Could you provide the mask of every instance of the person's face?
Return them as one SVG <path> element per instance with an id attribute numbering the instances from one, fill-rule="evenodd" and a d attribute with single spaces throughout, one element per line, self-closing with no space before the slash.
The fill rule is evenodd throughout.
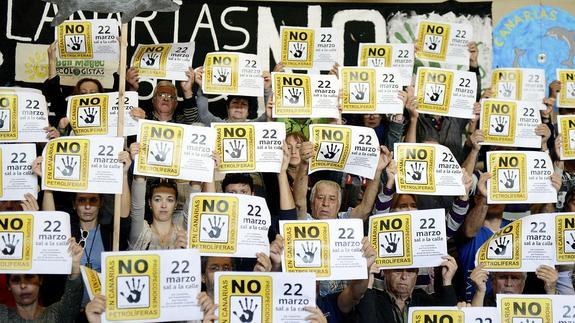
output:
<path id="1" fill-rule="evenodd" d="M 491 281 L 492 287 L 494 294 L 522 294 L 525 286 L 525 275 L 520 272 L 500 272 L 492 274 Z"/>
<path id="2" fill-rule="evenodd" d="M 231 121 L 244 121 L 248 118 L 249 103 L 247 99 L 239 98 L 233 98 L 230 102 L 228 108 L 228 119 Z"/>
<path id="3" fill-rule="evenodd" d="M 248 184 L 240 183 L 236 183 L 234 184 L 228 184 L 225 188 L 224 192 L 227 193 L 238 194 L 249 195 L 253 195 L 253 193 Z"/>
<path id="4" fill-rule="evenodd" d="M 158 187 L 154 189 L 154 190 L 150 199 L 150 205 L 153 215 L 154 221 L 166 222 L 172 220 L 172 216 L 176 206 L 176 193 L 173 188 L 162 187 Z"/>
<path id="5" fill-rule="evenodd" d="M 383 271 L 388 292 L 389 291 L 399 297 L 406 297 L 410 296 L 415 286 L 418 273 L 418 269 L 392 269 L 390 270 L 385 270 Z"/>
<path id="6" fill-rule="evenodd" d="M 381 122 L 382 118 L 383 117 L 379 114 L 364 114 L 363 117 L 363 122 L 365 127 L 367 127 L 374 128 L 379 126 Z"/>
<path id="7" fill-rule="evenodd" d="M 332 219 L 336 218 L 340 203 L 338 193 L 338 189 L 334 186 L 325 184 L 321 184 L 317 186 L 312 205 L 312 216 L 316 219 Z"/>
<path id="8" fill-rule="evenodd" d="M 213 297 L 214 293 L 214 276 L 215 272 L 224 271 L 233 271 L 232 258 L 226 257 L 208 257 L 207 260 L 205 272 L 203 275 L 203 280 L 206 285 L 208 295 Z"/>
<path id="9" fill-rule="evenodd" d="M 91 81 L 86 81 L 81 84 L 78 89 L 81 95 L 82 94 L 86 94 L 99 93 L 99 89 L 96 83 L 95 83 Z"/>
<path id="10" fill-rule="evenodd" d="M 17 274 L 15 275 L 11 275 L 9 282 L 9 288 L 12 294 L 17 305 L 22 306 L 30 305 L 35 303 L 38 299 L 40 287 L 42 283 L 42 279 L 38 275 L 32 274 Z"/>
<path id="11" fill-rule="evenodd" d="M 153 105 L 155 111 L 162 114 L 173 114 L 176 108 L 177 104 L 177 96 L 174 90 L 168 87 L 161 87 L 157 92 L 152 101 Z"/>
<path id="12" fill-rule="evenodd" d="M 290 159 L 289 164 L 292 166 L 296 166 L 300 164 L 301 160 L 300 154 L 299 152 L 301 145 L 301 144 L 295 137 L 291 136 L 290 136 L 286 138 L 286 143 L 290 152 Z"/>
<path id="13" fill-rule="evenodd" d="M 99 194 L 91 193 L 77 193 L 74 200 L 74 207 L 79 218 L 83 222 L 89 222 L 96 221 L 99 211 L 102 202 Z"/>
<path id="14" fill-rule="evenodd" d="M 413 196 L 408 194 L 400 194 L 398 197 L 395 207 L 391 210 L 394 212 L 407 211 L 413 211 L 418 209 L 417 206 L 416 202 Z"/>

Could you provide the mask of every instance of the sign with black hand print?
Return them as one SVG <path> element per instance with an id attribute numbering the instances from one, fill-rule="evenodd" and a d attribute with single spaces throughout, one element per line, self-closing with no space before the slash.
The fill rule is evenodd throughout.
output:
<path id="1" fill-rule="evenodd" d="M 443 261 L 442 257 L 447 254 L 445 216 L 445 211 L 441 209 L 433 209 L 431 210 L 404 212 L 376 215 L 370 217 L 369 224 L 369 233 L 370 241 L 376 252 L 375 264 L 381 269 L 390 268 L 410 268 L 433 267 L 440 265 Z"/>
<path id="2" fill-rule="evenodd" d="M 152 322 L 183 321 L 201 319 L 203 314 L 196 298 L 201 290 L 200 256 L 196 249 L 177 249 L 173 250 L 108 252 L 102 253 L 102 294 L 106 296 L 106 311 L 101 315 L 102 322 L 122 321 L 141 322 Z"/>
<path id="3" fill-rule="evenodd" d="M 0 142 L 44 142 L 49 141 L 44 128 L 48 126 L 48 113 L 47 104 L 45 98 L 39 90 L 28 88 L 0 87 Z"/>
<path id="4" fill-rule="evenodd" d="M 219 322 L 260 323 L 283 322 L 303 322 L 309 313 L 303 308 L 315 302 L 315 276 L 310 273 L 282 273 L 274 272 L 270 273 L 248 272 L 215 272 L 215 295 L 214 302 L 218 303 Z"/>
<path id="5" fill-rule="evenodd" d="M 415 53 L 413 44 L 396 43 L 383 44 L 369 43 L 360 43 L 359 47 L 358 60 L 357 66 L 372 67 L 393 67 L 398 69 L 402 81 L 401 85 L 408 86 L 412 77 L 415 58 L 413 53 Z"/>
<path id="6" fill-rule="evenodd" d="M 555 218 L 556 245 L 557 263 L 571 263 L 575 262 L 575 214 L 570 213 L 568 214 L 558 214 Z"/>
<path id="7" fill-rule="evenodd" d="M 562 323 L 573 322 L 574 318 L 575 307 L 572 295 L 533 295 L 499 294 L 496 296 L 497 308 L 500 314 L 500 323 Z"/>
<path id="8" fill-rule="evenodd" d="M 269 253 L 269 242 L 267 234 L 271 223 L 269 211 L 265 200 L 259 197 L 248 195 L 205 193 L 190 194 L 190 203 L 188 227 L 188 246 L 199 250 L 202 256 L 219 256 L 234 257 L 255 258 L 257 252 Z"/>
<path id="9" fill-rule="evenodd" d="M 484 323 L 499 322 L 499 312 L 497 308 L 493 307 L 461 307 L 429 306 L 425 307 L 411 306 L 408 313 L 408 323 L 446 322 L 471 323 Z"/>
<path id="10" fill-rule="evenodd" d="M 468 66 L 470 55 L 468 48 L 468 43 L 473 39 L 473 26 L 466 24 L 460 24 L 444 22 L 421 21 L 418 26 L 417 38 L 418 42 L 417 44 L 420 49 L 416 54 L 416 58 L 426 61 L 430 61 Z"/>
<path id="11" fill-rule="evenodd" d="M 173 80 L 177 80 L 188 81 L 186 73 L 191 65 L 194 51 L 194 43 L 191 42 L 187 43 L 169 43 L 144 45 L 139 44 L 135 51 L 130 64 L 138 68 L 139 77 L 159 78 Z"/>
<path id="12" fill-rule="evenodd" d="M 575 159 L 575 115 L 557 115 L 557 128 L 560 139 L 561 137 L 560 158 L 562 160 L 571 160 Z"/>
<path id="13" fill-rule="evenodd" d="M 263 95 L 263 89 L 264 81 L 262 75 L 262 69 L 257 55 L 234 52 L 213 52 L 206 55 L 204 63 L 204 75 L 202 79 L 202 89 L 205 94 L 233 94 L 237 95 L 259 97 Z"/>
<path id="14" fill-rule="evenodd" d="M 492 88 L 494 91 L 494 98 L 513 100 L 530 101 L 540 103 L 546 96 L 546 87 L 545 72 L 543 69 L 521 68 L 500 68 L 492 70 Z"/>
<path id="15" fill-rule="evenodd" d="M 332 219 L 334 220 L 294 221 L 280 221 L 280 230 L 285 242 L 285 248 L 282 257 L 282 268 L 284 272 L 315 272 L 318 280 L 337 280 L 360 279 L 366 278 L 366 262 L 361 253 L 363 233 L 363 228 L 361 220 L 355 219 Z"/>
<path id="16" fill-rule="evenodd" d="M 561 87 L 557 97 L 557 106 L 565 108 L 575 108 L 575 69 L 557 69 L 556 72 L 557 78 L 555 78 L 561 82 Z"/>
<path id="17" fill-rule="evenodd" d="M 59 54 L 60 58 L 67 59 L 90 59 L 94 58 L 92 31 L 92 23 L 96 23 L 96 19 L 95 21 L 67 21 L 58 26 L 56 30 L 56 37 L 58 44 Z"/>
<path id="18" fill-rule="evenodd" d="M 26 273 L 43 274 L 69 274 L 71 270 L 72 259 L 68 252 L 68 240 L 70 236 L 70 218 L 68 214 L 63 212 L 0 212 L 0 273 L 22 274 Z"/>
<path id="19" fill-rule="evenodd" d="M 0 147 L 0 201 L 17 201 L 25 199 L 24 194 L 29 193 L 37 198 L 37 177 L 32 170 L 32 164 L 36 157 L 36 148 L 35 144 L 1 144 Z"/>
<path id="20" fill-rule="evenodd" d="M 335 28 L 306 28 L 286 26 L 281 26 L 280 30 L 281 38 L 281 61 L 286 68 L 303 69 L 329 70 L 338 59 L 339 41 Z"/>

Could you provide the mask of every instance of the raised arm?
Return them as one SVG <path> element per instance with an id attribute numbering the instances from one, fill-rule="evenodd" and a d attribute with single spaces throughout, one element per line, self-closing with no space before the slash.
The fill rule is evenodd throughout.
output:
<path id="1" fill-rule="evenodd" d="M 354 306 L 358 304 L 362 298 L 368 287 L 369 279 L 364 279 L 362 280 L 352 280 L 349 286 L 344 289 L 338 297 L 337 301 L 338 307 L 342 313 L 349 313 L 353 310 Z M 370 269 L 373 264 L 375 260 L 375 251 L 372 246 L 368 238 L 364 237 L 362 241 L 362 249 L 363 255 L 366 259 L 367 265 L 367 269 L 366 267 L 368 278 L 370 274 Z"/>
<path id="2" fill-rule="evenodd" d="M 309 159 L 313 152 L 313 144 L 310 142 L 303 142 L 300 151 L 301 161 L 298 167 L 296 175 L 294 180 L 293 187 L 293 192 L 295 203 L 296 208 L 298 213 L 298 220 L 306 219 L 307 211 L 307 195 L 309 178 L 308 177 L 308 171 Z"/>
<path id="3" fill-rule="evenodd" d="M 281 210 L 290 210 L 296 208 L 293 195 L 290 188 L 288 179 L 287 174 L 287 169 L 289 165 L 290 156 L 290 152 L 288 147 L 284 140 L 283 149 L 283 158 L 280 173 L 278 173 L 278 183 L 279 187 L 280 201 L 279 205 Z"/>
<path id="4" fill-rule="evenodd" d="M 470 210 L 468 215 L 464 221 L 461 229 L 464 237 L 469 238 L 473 238 L 482 227 L 487 213 L 488 208 L 487 201 L 487 189 L 486 184 L 487 180 L 491 177 L 489 173 L 482 173 L 477 184 L 477 192 L 475 202 L 475 206 Z"/>
<path id="5" fill-rule="evenodd" d="M 130 215 L 131 201 L 131 194 L 130 189 L 128 183 L 128 172 L 132 162 L 129 152 L 123 151 L 119 153 L 119 159 L 123 164 L 123 181 L 122 185 L 121 208 L 121 217 L 126 218 Z"/>
<path id="6" fill-rule="evenodd" d="M 218 117 L 213 115 L 209 110 L 209 105 L 208 98 L 204 95 L 201 87 L 203 76 L 203 66 L 195 69 L 195 81 L 198 85 L 198 89 L 197 93 L 196 102 L 199 118 L 203 124 L 209 127 L 212 122 L 223 122 L 224 120 Z"/>

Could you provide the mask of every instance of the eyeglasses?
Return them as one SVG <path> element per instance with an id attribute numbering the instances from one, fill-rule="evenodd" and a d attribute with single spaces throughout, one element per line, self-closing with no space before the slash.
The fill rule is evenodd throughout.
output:
<path id="1" fill-rule="evenodd" d="M 80 227 L 81 237 L 81 238 L 78 244 L 84 249 L 86 244 L 86 241 L 89 235 L 89 231 L 88 230 L 84 230 L 81 228 Z"/>
<path id="2" fill-rule="evenodd" d="M 177 98 L 177 96 L 167 93 L 158 93 L 157 96 L 158 97 L 162 99 L 171 100 L 176 100 Z"/>

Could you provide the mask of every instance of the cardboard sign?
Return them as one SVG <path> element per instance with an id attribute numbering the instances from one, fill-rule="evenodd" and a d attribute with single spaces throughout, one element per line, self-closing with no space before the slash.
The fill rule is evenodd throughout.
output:
<path id="1" fill-rule="evenodd" d="M 123 149 L 123 138 L 98 136 L 85 136 L 83 137 L 63 137 L 52 140 L 46 145 L 43 151 L 42 174 L 42 189 L 70 192 L 81 192 L 115 194 L 122 193 L 123 165 L 118 159 L 118 155 Z"/>
<path id="2" fill-rule="evenodd" d="M 542 69 L 516 68 L 500 68 L 492 70 L 492 87 L 494 90 L 494 98 L 528 101 L 542 102 L 545 97 L 546 88 L 545 71 Z"/>
<path id="3" fill-rule="evenodd" d="M 30 193 L 36 198 L 38 189 L 37 178 L 32 169 L 32 164 L 36 157 L 36 148 L 34 144 L 0 144 L 0 168 L 2 172 L 0 175 L 0 201 L 17 201 L 24 200 L 25 193 Z"/>
<path id="4" fill-rule="evenodd" d="M 441 69 L 437 68 L 420 67 L 417 71 L 415 91 L 419 105 L 417 109 L 419 113 L 447 116 L 470 119 L 474 117 L 473 110 L 473 106 L 476 101 L 477 83 L 477 78 L 475 73 L 465 71 Z"/>
<path id="5" fill-rule="evenodd" d="M 175 249 L 173 250 L 139 251 L 107 252 L 102 253 L 102 276 L 104 280 L 102 287 L 102 294 L 106 296 L 106 311 L 101 315 L 102 322 L 126 321 L 137 322 L 151 322 L 180 321 L 201 319 L 203 314 L 197 300 L 197 296 L 201 290 L 201 278 L 200 257 L 198 251 L 193 249 Z"/>
<path id="6" fill-rule="evenodd" d="M 557 98 L 557 106 L 564 108 L 575 108 L 575 70 L 571 69 L 556 69 L 557 80 L 561 81 L 561 88 Z"/>
<path id="7" fill-rule="evenodd" d="M 286 68 L 303 69 L 330 70 L 338 58 L 338 51 L 340 47 L 338 34 L 335 28 L 308 28 L 280 26 L 281 42 L 281 61 Z"/>
<path id="8" fill-rule="evenodd" d="M 473 37 L 473 26 L 466 24 L 460 24 L 445 22 L 421 21 L 418 26 L 417 38 L 420 51 L 416 53 L 417 58 L 426 61 L 433 61 L 460 65 L 469 66 L 469 62 L 470 54 L 468 50 L 468 43 Z"/>
<path id="9" fill-rule="evenodd" d="M 491 172 L 491 178 L 487 181 L 488 197 L 487 195 L 488 204 L 495 204 L 499 203 L 506 204 L 543 203 L 557 203 L 557 191 L 552 186 L 550 178 L 554 171 L 552 162 L 547 152 L 525 151 L 494 151 L 492 152 L 487 152 L 487 172 Z"/>
<path id="10" fill-rule="evenodd" d="M 397 193 L 452 196 L 461 196 L 466 194 L 465 188 L 462 181 L 462 170 L 449 148 L 441 145 L 433 144 L 405 143 L 394 144 L 394 157 L 397 162 L 398 170 L 395 180 Z"/>
<path id="11" fill-rule="evenodd" d="M 263 85 L 262 68 L 257 55 L 250 54 L 223 52 L 213 52 L 206 55 L 204 63 L 204 76 L 202 79 L 202 89 L 205 94 L 229 94 L 258 97 L 263 96 L 264 87 Z"/>
<path id="12" fill-rule="evenodd" d="M 243 322 L 286 322 L 304 322 L 306 317 L 311 314 L 303 308 L 307 306 L 315 306 L 315 276 L 310 273 L 288 273 L 230 272 L 215 272 L 215 297 L 214 302 L 218 304 L 217 313 L 220 323 Z"/>
<path id="13" fill-rule="evenodd" d="M 22 274 L 26 273 L 39 274 L 71 274 L 72 259 L 68 252 L 68 240 L 70 236 L 70 217 L 67 213 L 55 211 L 51 212 L 41 212 L 0 212 L 0 273 Z"/>
<path id="14" fill-rule="evenodd" d="M 44 127 L 48 127 L 48 113 L 47 104 L 45 98 L 40 91 L 34 89 L 6 87 L 0 87 L 0 142 L 47 142 L 48 140 Z"/>
<path id="15" fill-rule="evenodd" d="M 563 160 L 570 160 L 575 159 L 575 115 L 557 115 L 557 125 L 558 133 L 561 138 L 560 159 Z"/>
<path id="16" fill-rule="evenodd" d="M 310 142 L 314 143 L 314 153 L 311 158 L 309 165 L 309 174 L 321 170 L 332 170 L 345 172 L 372 179 L 374 178 L 379 159 L 380 153 L 379 143 L 374 130 L 368 127 L 329 125 L 312 125 L 309 126 L 310 130 Z"/>
<path id="17" fill-rule="evenodd" d="M 140 149 L 134 165 L 134 173 L 138 175 L 209 182 L 213 181 L 214 162 L 212 155 L 214 148 L 214 132 L 212 128 L 145 120 L 140 120 L 137 139 L 140 144 Z"/>
<path id="18" fill-rule="evenodd" d="M 409 308 L 408 323 L 446 322 L 471 323 L 489 323 L 498 322 L 499 318 L 499 310 L 495 307 L 464 307 L 460 308 L 454 307 L 432 306 L 421 307 L 415 306 Z"/>
<path id="19" fill-rule="evenodd" d="M 158 78 L 174 80 L 189 80 L 185 73 L 191 65 L 195 47 L 193 42 L 183 43 L 155 44 L 145 45 L 139 44 L 131 60 L 131 66 L 138 67 L 138 72 L 140 77 Z"/>
<path id="20" fill-rule="evenodd" d="M 317 280 L 339 280 L 366 279 L 367 275 L 366 259 L 362 255 L 363 225 L 361 219 L 333 219 L 329 220 L 297 221 L 280 221 L 280 230 L 285 242 L 285 247 L 282 256 L 282 270 L 286 272 L 303 273 L 308 272 L 315 273 Z"/>
<path id="21" fill-rule="evenodd" d="M 503 294 L 497 294 L 496 297 L 498 310 L 500 314 L 500 323 L 532 322 L 543 323 L 570 323 L 575 322 L 574 312 L 575 308 L 572 295 L 525 295 Z"/>
<path id="22" fill-rule="evenodd" d="M 431 210 L 403 212 L 373 215 L 369 219 L 369 233 L 370 241 L 376 252 L 375 264 L 381 269 L 392 268 L 411 268 L 434 267 L 439 265 L 445 260 L 441 258 L 447 254 L 447 242 L 445 216 L 445 209 L 433 209 Z"/>
<path id="23" fill-rule="evenodd" d="M 358 66 L 375 67 L 393 67 L 398 69 L 404 82 L 408 82 L 401 85 L 408 86 L 412 78 L 415 58 L 414 44 L 407 44 L 399 43 L 389 44 L 359 43 Z"/>
<path id="24" fill-rule="evenodd" d="M 197 193 L 190 195 L 190 203 L 188 227 L 188 248 L 197 248 L 202 256 L 217 256 L 234 257 L 255 258 L 258 251 L 269 255 L 268 230 L 271 224 L 271 218 L 265 199 L 256 196 L 235 194 Z"/>

